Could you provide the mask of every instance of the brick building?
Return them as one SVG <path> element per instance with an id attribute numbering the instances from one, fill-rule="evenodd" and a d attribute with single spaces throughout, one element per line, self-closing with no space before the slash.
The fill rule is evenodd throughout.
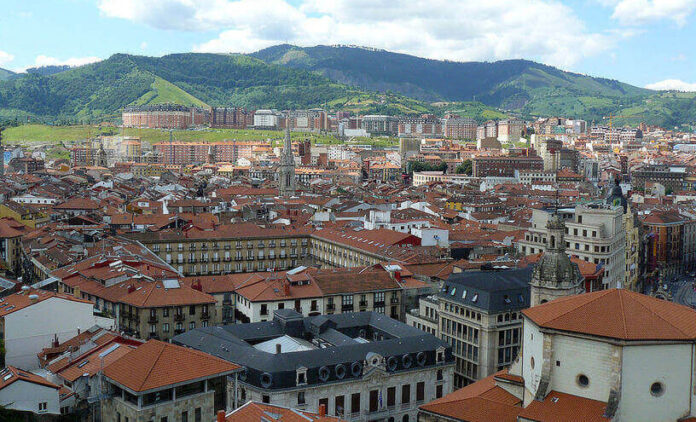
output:
<path id="1" fill-rule="evenodd" d="M 496 176 L 503 177 L 515 177 L 515 170 L 529 170 L 542 171 L 544 168 L 544 162 L 542 158 L 537 156 L 521 156 L 517 157 L 501 156 L 492 156 L 488 157 L 476 157 L 472 160 L 473 176 L 478 177 Z"/>

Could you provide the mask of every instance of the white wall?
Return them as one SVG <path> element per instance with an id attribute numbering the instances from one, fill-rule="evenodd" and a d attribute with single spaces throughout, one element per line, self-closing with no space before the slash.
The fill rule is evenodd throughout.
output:
<path id="1" fill-rule="evenodd" d="M 6 406 L 10 409 L 39 413 L 39 403 L 43 402 L 47 402 L 47 410 L 40 413 L 53 414 L 60 414 L 59 394 L 57 389 L 37 384 L 19 380 L 0 390 L 0 405 Z"/>
<path id="2" fill-rule="evenodd" d="M 611 384 L 612 356 L 613 348 L 610 344 L 563 335 L 555 335 L 553 341 L 553 347 L 551 367 L 551 377 L 549 389 L 605 402 L 608 400 Z M 576 381 L 579 374 L 585 374 L 589 380 L 589 387 L 581 387 Z M 556 366 L 556 361 L 560 362 L 560 366 Z"/>
<path id="3" fill-rule="evenodd" d="M 673 345 L 654 345 L 623 347 L 622 389 L 618 415 L 621 420 L 634 421 L 650 421 L 654 422 L 669 421 L 674 421 L 690 413 L 690 397 L 692 344 L 677 344 Z M 657 398 L 650 393 L 650 386 L 657 381 L 663 383 L 665 389 L 663 394 Z"/>
<path id="4" fill-rule="evenodd" d="M 97 324 L 98 321 L 103 322 L 103 318 L 98 318 L 93 315 L 93 304 L 85 303 L 54 297 L 36 303 L 5 316 L 5 332 L 6 364 L 14 366 L 27 370 L 38 368 L 38 360 L 37 355 L 44 347 L 49 347 L 55 334 L 61 342 L 77 335 L 77 329 L 86 330 Z"/>
<path id="5" fill-rule="evenodd" d="M 543 335 L 536 324 L 529 319 L 525 317 L 523 325 L 523 354 L 522 375 L 525 380 L 525 387 L 529 392 L 533 399 L 538 388 L 541 377 L 541 372 L 543 364 Z M 533 356 L 535 363 L 534 368 L 531 368 L 531 359 Z"/>

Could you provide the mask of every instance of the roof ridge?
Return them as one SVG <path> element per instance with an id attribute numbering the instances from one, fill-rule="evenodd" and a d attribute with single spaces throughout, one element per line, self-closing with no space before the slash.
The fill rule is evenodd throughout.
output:
<path id="1" fill-rule="evenodd" d="M 684 331 L 680 328 L 670 322 L 670 321 L 663 317 L 652 309 L 650 308 L 640 301 L 636 299 L 633 300 L 640 305 L 642 307 L 646 309 L 652 314 L 666 323 L 678 331 L 682 334 L 688 337 L 691 337 L 691 334 Z"/>
<path id="2" fill-rule="evenodd" d="M 623 297 L 622 291 L 618 291 L 619 300 L 620 304 L 621 312 L 621 318 L 623 325 L 623 330 L 624 338 L 628 338 L 627 325 L 625 315 L 626 315 L 625 311 L 625 307 Z"/>
<path id="3" fill-rule="evenodd" d="M 167 344 L 162 342 L 161 344 L 161 348 L 157 356 L 157 358 L 151 366 L 139 387 L 140 390 L 143 390 L 143 387 L 145 384 L 150 375 L 153 371 L 159 360 L 160 360 L 165 349 Z M 157 341 L 152 344 L 159 345 L 160 343 L 161 342 Z M 144 346 L 145 345 L 141 345 L 140 347 Z"/>

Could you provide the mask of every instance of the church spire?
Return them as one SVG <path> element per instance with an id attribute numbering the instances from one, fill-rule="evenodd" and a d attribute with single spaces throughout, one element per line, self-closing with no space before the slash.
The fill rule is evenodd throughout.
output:
<path id="1" fill-rule="evenodd" d="M 281 196 L 294 196 L 296 188 L 295 181 L 295 163 L 292 151 L 292 148 L 290 132 L 290 119 L 289 115 L 286 119 L 286 124 L 284 142 L 283 148 L 280 159 L 279 174 L 279 192 Z"/>

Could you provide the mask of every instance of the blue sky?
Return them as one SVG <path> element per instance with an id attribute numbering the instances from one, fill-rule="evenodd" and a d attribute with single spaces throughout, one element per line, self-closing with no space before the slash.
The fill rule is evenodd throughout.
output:
<path id="1" fill-rule="evenodd" d="M 0 67 L 18 71 L 37 65 L 58 64 L 78 65 L 106 58 L 117 52 L 151 55 L 193 51 L 206 52 L 247 52 L 284 42 L 302 45 L 331 44 L 352 44 L 381 48 L 432 58 L 464 61 L 524 58 L 538 61 L 576 72 L 616 79 L 637 85 L 668 89 L 696 90 L 696 75 L 692 70 L 696 61 L 696 0 L 489 0 L 485 1 L 441 0 L 75 0 L 0 0 Z"/>

